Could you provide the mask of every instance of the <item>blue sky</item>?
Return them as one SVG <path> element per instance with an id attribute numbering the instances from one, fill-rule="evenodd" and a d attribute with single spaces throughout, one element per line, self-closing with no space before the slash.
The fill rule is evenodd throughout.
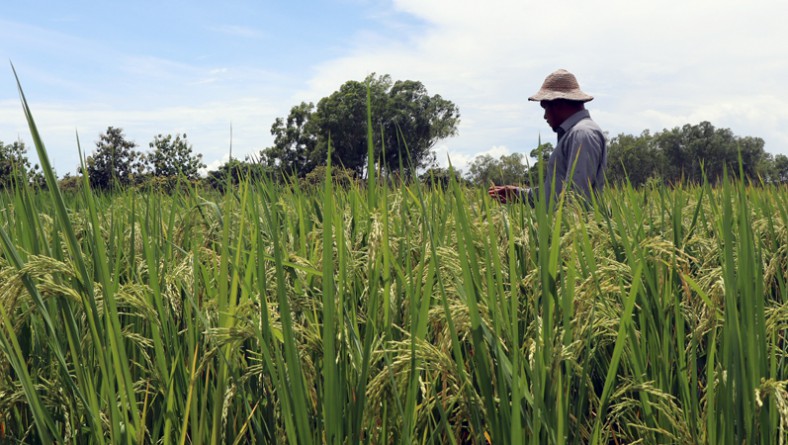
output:
<path id="1" fill-rule="evenodd" d="M 736 135 L 764 137 L 768 153 L 788 153 L 788 28 L 783 23 L 788 14 L 788 2 L 773 0 L 711 0 L 638 2 L 620 0 L 545 2 L 526 0 L 347 0 L 303 1 L 30 1 L 5 3 L 0 18 L 0 55 L 14 64 L 58 175 L 77 170 L 77 138 L 88 155 L 107 126 L 123 127 L 127 137 L 145 149 L 156 134 L 184 133 L 211 168 L 227 160 L 232 132 L 233 156 L 255 153 L 271 144 L 270 125 L 300 101 L 318 102 L 348 80 L 362 80 L 368 73 L 389 73 L 396 80 L 421 80 L 430 92 L 451 100 L 461 109 L 460 135 L 437 143 L 436 150 L 443 165 L 448 157 L 461 169 L 478 154 L 528 153 L 538 140 L 554 140 L 538 105 L 527 101 L 548 73 L 562 67 L 576 73 L 583 89 L 597 98 L 587 106 L 598 123 L 613 136 L 621 133 L 638 134 L 707 120 L 718 127 L 731 128 Z M 29 140 L 10 65 L 0 71 L 0 141 Z"/>

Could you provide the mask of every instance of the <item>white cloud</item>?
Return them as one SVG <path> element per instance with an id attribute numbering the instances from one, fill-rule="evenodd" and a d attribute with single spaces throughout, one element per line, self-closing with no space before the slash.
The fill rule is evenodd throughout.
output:
<path id="1" fill-rule="evenodd" d="M 206 167 L 202 168 L 198 172 L 200 176 L 206 176 L 208 172 L 217 170 L 223 165 L 227 163 L 230 159 L 229 153 L 228 153 L 210 162 L 206 163 Z"/>
<path id="2" fill-rule="evenodd" d="M 468 167 L 477 156 L 489 155 L 497 159 L 502 156 L 512 154 L 507 146 L 493 146 L 486 150 L 470 155 L 459 152 L 452 153 L 448 145 L 444 144 L 439 144 L 434 148 L 436 155 L 436 159 L 440 167 L 446 168 L 450 165 L 455 169 L 464 173 L 468 171 Z"/>
<path id="3" fill-rule="evenodd" d="M 785 116 L 788 111 L 788 46 L 788 28 L 782 23 L 788 14 L 788 3 L 774 0 L 757 0 L 746 4 L 735 0 L 686 2 L 677 0 L 647 3 L 616 0 L 601 2 L 545 2 L 514 0 L 471 1 L 467 0 L 394 0 L 394 7 L 427 23 L 420 33 L 394 41 L 377 38 L 360 38 L 347 56 L 318 65 L 308 89 L 301 95 L 319 99 L 349 79 L 359 79 L 371 72 L 390 73 L 396 79 L 420 79 L 432 94 L 438 93 L 458 104 L 462 117 L 458 137 L 444 141 L 445 148 L 459 163 L 493 146 L 504 145 L 525 153 L 535 146 L 538 136 L 550 141 L 554 136 L 543 122 L 541 108 L 527 100 L 538 88 L 546 75 L 559 67 L 575 72 L 583 88 L 597 98 L 589 104 L 592 114 L 609 133 L 652 131 L 707 120 L 719 127 L 730 127 L 736 135 L 764 137 L 767 151 L 788 153 Z"/>

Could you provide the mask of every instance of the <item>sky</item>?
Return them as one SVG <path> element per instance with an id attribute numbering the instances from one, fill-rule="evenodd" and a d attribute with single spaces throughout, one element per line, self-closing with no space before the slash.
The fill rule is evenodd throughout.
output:
<path id="1" fill-rule="evenodd" d="M 464 169 L 478 155 L 528 154 L 539 142 L 556 142 L 538 104 L 529 100 L 549 73 L 563 67 L 576 75 L 582 89 L 596 98 L 586 105 L 595 121 L 611 136 L 652 132 L 707 121 L 738 136 L 763 137 L 767 153 L 788 155 L 788 2 L 782 0 L 669 0 L 653 1 L 613 0 L 552 2 L 525 0 L 256 0 L 25 1 L 4 2 L 0 16 L 0 57 L 11 63 L 0 69 L 0 141 L 10 143 L 21 138 L 29 148 L 29 158 L 36 160 L 12 70 L 13 64 L 57 174 L 74 173 L 79 165 L 79 149 L 90 155 L 100 135 L 110 126 L 117 127 L 144 152 L 155 135 L 184 133 L 211 170 L 233 157 L 238 159 L 272 145 L 271 124 L 303 101 L 316 103 L 350 80 L 362 80 L 371 73 L 390 74 L 393 80 L 421 80 L 430 95 L 438 94 L 459 106 L 461 118 L 457 136 L 437 142 L 438 163 Z"/>

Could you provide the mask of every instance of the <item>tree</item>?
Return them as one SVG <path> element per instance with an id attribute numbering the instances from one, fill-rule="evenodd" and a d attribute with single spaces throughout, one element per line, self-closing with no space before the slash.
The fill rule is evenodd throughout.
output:
<path id="1" fill-rule="evenodd" d="M 466 174 L 467 179 L 473 183 L 479 185 L 488 185 L 491 183 L 495 183 L 501 176 L 499 162 L 492 156 L 488 154 L 476 156 L 468 166 L 468 171 Z"/>
<path id="2" fill-rule="evenodd" d="M 274 137 L 274 145 L 260 153 L 262 162 L 272 168 L 277 168 L 287 175 L 295 175 L 302 178 L 315 167 L 312 156 L 317 144 L 317 136 L 320 132 L 315 129 L 315 121 L 310 118 L 314 111 L 314 104 L 302 102 L 301 104 L 293 107 L 286 120 L 277 117 L 271 129 L 271 133 Z"/>
<path id="3" fill-rule="evenodd" d="M 608 146 L 608 152 L 606 176 L 608 181 L 612 183 L 624 183 L 628 180 L 634 187 L 640 186 L 652 177 L 661 177 L 665 168 L 664 154 L 655 143 L 654 137 L 645 129 L 639 136 L 620 134 L 612 139 Z"/>
<path id="4" fill-rule="evenodd" d="M 133 184 L 145 173 L 145 158 L 143 154 L 135 150 L 136 144 L 132 141 L 126 140 L 122 129 L 110 126 L 105 133 L 101 134 L 96 144 L 96 151 L 86 159 L 87 173 L 92 188 L 106 190 Z"/>
<path id="5" fill-rule="evenodd" d="M 478 156 L 469 164 L 468 171 L 466 178 L 473 183 L 484 186 L 488 186 L 493 183 L 498 185 L 505 184 L 527 184 L 530 182 L 529 173 L 529 169 L 524 156 L 520 153 L 514 153 L 510 155 L 503 155 L 496 159 L 489 155 L 482 155 Z"/>
<path id="6" fill-rule="evenodd" d="M 384 165 L 391 171 L 399 169 L 401 155 L 406 172 L 410 173 L 411 167 L 419 169 L 435 165 L 435 155 L 432 148 L 438 140 L 456 135 L 459 122 L 459 109 L 451 102 L 438 95 L 429 96 L 425 86 L 420 82 L 408 80 L 395 82 L 385 96 L 381 99 L 384 103 L 383 108 L 378 110 L 381 116 L 380 122 L 382 143 L 376 146 L 376 156 L 384 160 Z M 381 147 L 385 147 L 385 154 L 381 153 Z M 389 76 L 383 76 L 389 82 Z"/>
<path id="7" fill-rule="evenodd" d="M 538 181 L 540 168 L 544 170 L 546 175 L 546 171 L 549 159 L 554 150 L 553 144 L 549 142 L 545 143 L 541 143 L 541 138 L 538 146 L 529 152 L 530 157 L 536 160 L 528 172 L 529 180 Z"/>
<path id="8" fill-rule="evenodd" d="M 746 178 L 757 179 L 765 175 L 769 167 L 770 159 L 764 148 L 765 144 L 764 140 L 760 138 L 747 136 L 735 138 L 735 148 L 741 157 L 743 172 Z"/>
<path id="9" fill-rule="evenodd" d="M 766 157 L 763 139 L 751 137 L 736 137 L 730 129 L 716 129 L 711 123 L 704 121 L 697 125 L 688 124 L 658 133 L 654 135 L 654 142 L 665 158 L 663 174 L 666 180 L 673 182 L 684 180 L 692 182 L 701 182 L 705 177 L 712 183 L 719 182 L 726 168 L 729 174 L 738 176 L 739 168 L 739 156 L 741 156 L 743 171 L 746 178 L 756 179 L 764 172 Z"/>
<path id="10" fill-rule="evenodd" d="M 207 184 L 213 188 L 221 191 L 225 191 L 228 185 L 235 186 L 246 180 L 258 180 L 264 177 L 268 173 L 265 166 L 257 162 L 254 162 L 248 158 L 244 162 L 237 159 L 232 159 L 222 165 L 216 170 L 209 171 L 207 175 Z"/>
<path id="11" fill-rule="evenodd" d="M 261 151 L 261 157 L 267 165 L 302 177 L 316 166 L 326 164 L 329 142 L 332 147 L 332 163 L 343 166 L 362 175 L 367 165 L 368 146 L 367 93 L 371 107 L 372 126 L 371 131 L 376 158 L 382 160 L 387 171 L 399 170 L 400 163 L 408 171 L 429 166 L 434 160 L 433 146 L 438 140 L 455 135 L 459 121 L 459 110 L 454 104 L 438 95 L 430 96 L 422 83 L 410 80 L 393 82 L 389 75 L 379 76 L 372 74 L 363 81 L 347 81 L 339 90 L 320 100 L 316 106 L 311 103 L 303 103 L 292 108 L 287 119 L 278 118 L 270 130 L 275 139 L 274 145 Z"/>
<path id="12" fill-rule="evenodd" d="M 780 154 L 775 155 L 773 164 L 774 168 L 774 177 L 775 181 L 782 183 L 788 182 L 788 155 Z"/>
<path id="13" fill-rule="evenodd" d="M 346 190 L 359 183 L 358 179 L 354 171 L 338 166 L 331 166 L 330 173 L 334 187 L 341 188 Z M 313 190 L 321 188 L 325 184 L 327 171 L 327 166 L 321 165 L 316 167 L 299 180 L 300 183 L 303 188 Z"/>
<path id="14" fill-rule="evenodd" d="M 180 176 L 193 180 L 198 178 L 199 169 L 206 166 L 202 161 L 202 154 L 192 155 L 192 146 L 188 143 L 186 134 L 176 134 L 174 138 L 171 134 L 164 136 L 160 134 L 155 136 L 153 141 L 149 143 L 149 147 L 153 150 L 149 155 L 148 159 L 151 167 L 153 176 L 159 178 L 165 178 L 171 180 Z"/>
<path id="15" fill-rule="evenodd" d="M 83 185 L 83 179 L 81 175 L 73 176 L 67 172 L 58 182 L 58 186 L 61 191 L 65 193 L 73 193 L 77 192 L 81 190 Z"/>
<path id="16" fill-rule="evenodd" d="M 41 186 L 43 182 L 43 176 L 39 170 L 38 165 L 31 167 L 29 160 L 26 155 L 27 150 L 23 141 L 18 140 L 10 144 L 5 144 L 0 140 L 0 188 L 7 188 L 11 186 L 14 181 L 29 181 L 32 185 Z"/>

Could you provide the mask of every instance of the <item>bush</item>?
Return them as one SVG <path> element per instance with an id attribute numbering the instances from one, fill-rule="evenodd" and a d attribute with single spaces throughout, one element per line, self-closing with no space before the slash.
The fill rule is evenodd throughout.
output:
<path id="1" fill-rule="evenodd" d="M 359 185 L 359 181 L 356 173 L 352 170 L 341 167 L 333 166 L 332 165 L 331 172 L 332 179 L 335 186 L 347 189 L 354 185 Z M 304 178 L 300 180 L 301 186 L 308 189 L 319 187 L 325 182 L 326 172 L 326 166 L 319 166 L 308 172 Z"/>
<path id="2" fill-rule="evenodd" d="M 58 181 L 58 186 L 62 192 L 67 193 L 74 193 L 78 192 L 82 190 L 83 182 L 83 178 L 81 175 L 77 176 L 71 176 L 68 172 L 63 178 Z"/>

